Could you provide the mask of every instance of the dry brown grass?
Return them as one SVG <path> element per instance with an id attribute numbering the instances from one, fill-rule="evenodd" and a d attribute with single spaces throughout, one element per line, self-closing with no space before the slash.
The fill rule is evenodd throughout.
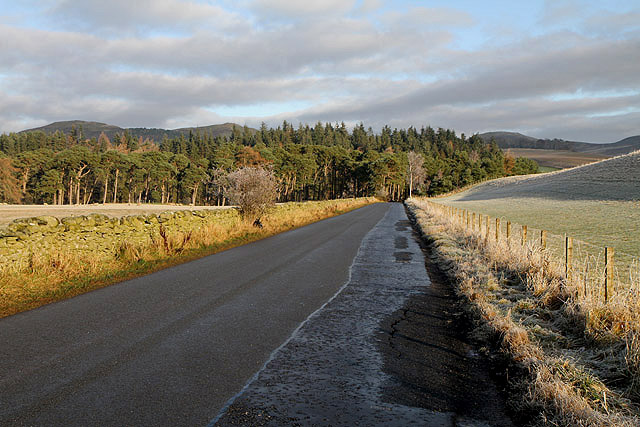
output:
<path id="1" fill-rule="evenodd" d="M 527 391 L 523 408 L 538 410 L 541 415 L 540 424 L 563 425 L 638 425 L 638 363 L 640 359 L 638 333 L 638 296 L 630 293 L 621 293 L 605 304 L 598 294 L 580 291 L 584 287 L 577 273 L 567 280 L 562 269 L 549 252 L 531 243 L 523 245 L 516 241 L 495 241 L 495 234 L 486 235 L 486 228 L 467 227 L 466 221 L 447 214 L 446 208 L 424 201 L 411 200 L 408 204 L 439 262 L 467 301 L 477 320 L 497 338 L 503 351 L 528 374 L 519 386 Z"/>
<path id="2" fill-rule="evenodd" d="M 145 241 L 130 241 L 125 234 L 109 249 L 100 251 L 92 250 L 79 244 L 75 247 L 67 247 L 64 239 L 52 240 L 45 249 L 38 241 L 31 243 L 18 257 L 6 258 L 0 253 L 0 293 L 0 318 L 114 283 L 247 243 L 355 209 L 377 201 L 372 198 L 360 198 L 317 202 L 289 203 L 276 206 L 269 214 L 262 218 L 263 228 L 256 228 L 249 222 L 242 220 L 235 210 L 231 210 L 222 215 L 212 216 L 198 228 L 186 230 L 169 230 L 162 226 L 151 232 Z"/>

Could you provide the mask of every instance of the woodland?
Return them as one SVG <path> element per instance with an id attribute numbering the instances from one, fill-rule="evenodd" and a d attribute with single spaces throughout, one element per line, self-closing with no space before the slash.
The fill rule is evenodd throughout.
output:
<path id="1" fill-rule="evenodd" d="M 278 180 L 278 202 L 320 200 L 368 196 L 375 196 L 388 200 L 404 200 L 413 189 L 413 194 L 438 195 L 490 178 L 538 172 L 538 166 L 534 161 L 505 154 L 493 141 L 486 143 L 477 134 L 469 137 L 447 129 L 420 128 L 394 129 L 386 126 L 378 133 L 360 123 L 350 130 L 344 123 L 293 126 L 285 121 L 274 129 L 263 123 L 259 130 L 234 125 L 231 134 L 214 136 L 205 132 L 193 132 L 157 141 L 124 131 L 110 138 L 103 133 L 96 137 L 84 138 L 81 125 L 67 133 L 21 132 L 0 135 L 0 202 L 30 204 L 151 203 L 180 203 L 198 205 L 224 205 L 229 203 L 225 191 L 228 174 L 244 167 L 269 169 Z"/>

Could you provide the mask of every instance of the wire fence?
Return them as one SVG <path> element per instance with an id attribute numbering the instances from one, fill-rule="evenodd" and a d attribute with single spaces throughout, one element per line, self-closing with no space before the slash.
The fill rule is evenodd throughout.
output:
<path id="1" fill-rule="evenodd" d="M 549 259 L 557 265 L 564 273 L 566 278 L 579 285 L 578 288 L 583 297 L 587 297 L 606 302 L 618 293 L 630 293 L 640 297 L 640 256 L 616 250 L 611 246 L 603 247 L 564 235 L 554 234 L 542 229 L 512 222 L 503 217 L 497 218 L 472 211 L 428 201 L 427 202 L 469 231 L 480 233 L 485 240 L 503 241 L 508 245 L 528 245 L 544 251 L 550 255 Z"/>

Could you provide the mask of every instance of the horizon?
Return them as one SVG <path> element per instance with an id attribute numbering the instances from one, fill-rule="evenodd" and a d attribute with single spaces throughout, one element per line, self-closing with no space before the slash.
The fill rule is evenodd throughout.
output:
<path id="1" fill-rule="evenodd" d="M 0 33 L 6 42 L 0 49 L 0 133 L 16 132 L 78 117 L 126 128 L 135 127 L 173 129 L 231 122 L 256 128 L 263 122 L 274 128 L 286 120 L 293 125 L 344 122 L 351 128 L 361 122 L 378 132 L 386 124 L 393 128 L 424 127 L 443 128 L 470 135 L 495 131 L 516 132 L 536 138 L 603 143 L 615 142 L 640 133 L 640 5 L 633 1 L 613 0 L 604 5 L 596 1 L 533 1 L 523 5 L 497 0 L 480 5 L 470 1 L 433 1 L 329 0 L 311 0 L 299 5 L 280 0 L 210 1 L 148 0 L 133 3 L 115 0 L 106 5 L 98 1 L 49 0 L 20 3 L 1 0 Z"/>
<path id="2" fill-rule="evenodd" d="M 112 123 L 108 123 L 92 120 L 72 119 L 74 120 L 62 120 L 49 123 L 43 126 L 47 126 L 59 123 L 69 123 L 73 122 L 92 123 L 103 125 L 119 127 L 124 130 L 133 129 L 156 129 L 170 131 L 174 131 L 182 129 L 199 128 L 229 124 L 241 127 L 247 126 L 252 129 L 258 130 L 259 126 L 255 127 L 232 122 L 214 123 L 206 125 L 184 126 L 173 128 L 156 128 L 140 126 L 123 127 Z M 467 138 L 476 134 L 480 135 L 488 133 L 515 133 L 527 137 L 535 138 L 541 140 L 552 140 L 556 139 L 565 140 L 561 138 L 541 138 L 534 135 L 529 135 L 514 131 L 504 130 L 497 130 L 482 132 L 476 132 L 469 134 L 463 132 L 459 132 L 454 129 L 447 129 L 452 131 L 457 135 L 465 134 Z M 640 135 L 628 135 L 616 140 L 604 142 L 580 141 L 576 141 L 564 140 L 570 142 L 577 142 L 597 144 L 611 144 L 622 141 L 622 140 Z M 436 130 L 440 127 L 427 125 L 417 126 L 411 125 L 406 127 L 397 127 L 397 129 L 406 129 L 412 127 L 418 130 L 422 128 L 431 127 Z M 37 131 L 39 127 L 20 130 L 12 133 Z M 306 123 L 302 123 L 302 126 L 314 127 L 316 124 Z M 375 135 L 379 135 L 382 129 L 373 129 Z M 324 122 L 323 125 L 328 124 L 334 125 L 338 122 Z M 350 132 L 355 125 L 347 126 Z M 282 123 L 275 126 L 266 125 L 274 128 L 279 127 Z M 9 134 L 10 132 L 0 132 L 0 135 L 5 134 Z M 364 122 L 365 129 L 370 128 Z M 299 128 L 296 124 L 294 128 Z M 391 127 L 392 131 L 395 128 Z"/>

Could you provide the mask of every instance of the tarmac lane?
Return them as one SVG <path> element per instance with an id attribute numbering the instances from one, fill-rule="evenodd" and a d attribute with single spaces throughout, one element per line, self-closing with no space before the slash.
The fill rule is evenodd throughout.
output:
<path id="1" fill-rule="evenodd" d="M 506 409 L 505 400 L 489 373 L 489 368 L 479 357 L 465 335 L 465 326 L 461 324 L 453 288 L 439 277 L 432 281 L 426 269 L 424 255 L 402 205 L 394 203 L 384 217 L 364 238 L 351 267 L 349 280 L 340 292 L 299 327 L 292 336 L 212 421 L 209 426 L 279 426 L 284 425 L 307 426 L 513 426 Z"/>
<path id="2" fill-rule="evenodd" d="M 349 281 L 352 265 L 365 236 L 390 212 L 402 211 L 402 205 L 379 203 L 253 243 L 0 320 L 0 425 L 88 426 L 93 425 L 207 425 L 264 365 L 302 323 L 329 300 Z"/>

